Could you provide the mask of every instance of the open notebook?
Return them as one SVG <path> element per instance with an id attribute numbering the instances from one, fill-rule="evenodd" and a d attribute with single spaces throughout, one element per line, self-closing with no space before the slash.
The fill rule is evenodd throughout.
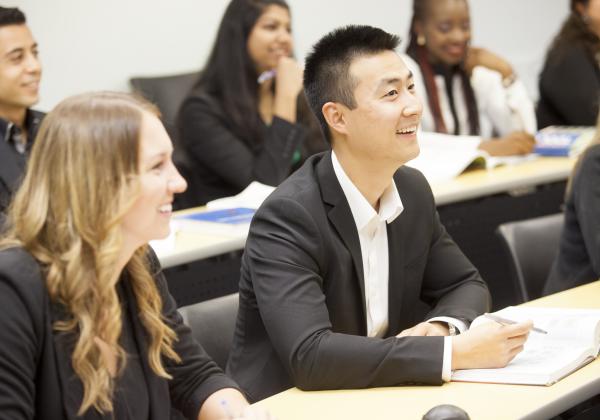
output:
<path id="1" fill-rule="evenodd" d="M 514 165 L 535 158 L 535 155 L 493 157 L 479 148 L 481 137 L 477 136 L 461 136 L 419 131 L 417 134 L 420 152 L 416 158 L 406 163 L 406 165 L 420 170 L 430 183 L 443 181 L 451 179 L 459 175 L 467 168 L 481 168 L 490 169 L 502 165 Z"/>
<path id="2" fill-rule="evenodd" d="M 600 349 L 600 309 L 576 309 L 519 307 L 508 307 L 495 313 L 502 317 L 517 321 L 533 320 L 536 327 L 546 330 L 548 334 L 531 332 L 523 350 L 506 367 L 497 369 L 478 369 L 458 370 L 452 373 L 452 381 L 545 385 L 551 385 L 596 358 Z M 473 321 L 471 328 L 485 322 L 494 322 L 484 317 L 478 317 Z"/>

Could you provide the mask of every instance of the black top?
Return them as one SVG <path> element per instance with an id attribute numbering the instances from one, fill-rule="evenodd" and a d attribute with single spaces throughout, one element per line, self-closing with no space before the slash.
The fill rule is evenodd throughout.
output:
<path id="1" fill-rule="evenodd" d="M 451 239 L 440 222 L 431 189 L 421 173 L 409 167 L 401 167 L 394 176 L 405 209 L 387 228 L 389 254 L 388 315 L 389 323 L 385 338 L 366 337 L 367 330 L 364 275 L 359 237 L 351 210 L 335 174 L 329 152 L 311 157 L 270 195 L 258 210 L 252 220 L 241 267 L 239 312 L 227 369 L 253 402 L 293 386 L 308 390 L 377 387 L 411 383 L 442 384 L 443 337 L 406 337 L 398 340 L 395 335 L 425 319 L 445 315 L 469 322 L 489 309 L 490 299 L 488 289 L 475 268 Z"/>
<path id="2" fill-rule="evenodd" d="M 27 132 L 27 136 L 25 148 L 21 150 L 20 143 L 17 139 L 21 135 L 21 130 L 12 123 L 0 117 L 0 223 L 12 196 L 18 186 L 25 169 L 27 158 L 44 115 L 43 113 L 29 109 L 26 114 L 25 125 Z"/>
<path id="3" fill-rule="evenodd" d="M 594 145 L 587 150 L 581 161 L 573 178 L 570 192 L 566 200 L 565 206 L 564 225 L 561 237 L 558 257 L 553 266 L 543 294 L 553 293 L 594 281 L 600 278 L 600 145 Z"/>
<path id="4" fill-rule="evenodd" d="M 81 418 L 76 415 L 83 397 L 83 386 L 73 371 L 71 360 L 75 337 L 71 334 L 57 332 L 52 326 L 57 321 L 67 319 L 64 306 L 50 301 L 39 264 L 30 254 L 18 247 L 0 251 L 0 420 L 48 419 L 57 420 L 71 420 L 112 419 L 112 415 L 101 416 L 94 410 L 88 410 Z M 117 396 L 116 409 L 119 414 L 128 412 L 135 419 L 165 420 L 170 418 L 172 405 L 190 419 L 197 419 L 200 408 L 208 396 L 221 388 L 237 388 L 236 384 L 228 378 L 193 339 L 189 328 L 185 326 L 167 289 L 166 282 L 155 257 L 152 253 L 150 257 L 157 286 L 163 303 L 162 314 L 164 320 L 175 332 L 178 338 L 173 348 L 183 361 L 179 364 L 167 359 L 162 359 L 166 370 L 172 377 L 171 381 L 157 376 L 151 369 L 147 358 L 148 340 L 146 331 L 139 317 L 136 301 L 127 274 L 121 275 L 122 293 L 129 322 L 124 323 L 123 342 L 129 354 L 138 353 L 138 359 L 131 357 L 125 374 L 117 380 L 117 389 L 122 390 Z"/>
<path id="5" fill-rule="evenodd" d="M 260 121 L 262 128 L 262 139 L 250 139 L 241 127 L 236 127 L 215 98 L 206 93 L 199 93 L 190 95 L 183 103 L 178 119 L 181 151 L 178 155 L 184 159 L 178 165 L 188 183 L 188 191 L 178 196 L 178 207 L 182 208 L 200 205 L 217 198 L 234 195 L 240 192 L 253 181 L 275 186 L 285 179 L 301 162 L 308 155 L 326 148 L 324 140 L 320 140 L 320 149 L 307 151 L 303 146 L 309 133 L 307 126 L 298 122 L 292 123 L 275 116 L 269 126 Z M 247 117 L 261 119 L 257 114 Z"/>
<path id="6" fill-rule="evenodd" d="M 127 354 L 126 366 L 124 370 L 116 379 L 114 401 L 114 418 L 126 420 L 149 420 L 149 394 L 140 356 L 140 350 L 135 337 L 133 324 L 131 319 L 129 307 L 121 281 L 117 286 L 118 293 L 120 298 L 122 310 L 122 330 L 120 340 L 120 344 Z"/>
<path id="7" fill-rule="evenodd" d="M 600 86 L 600 71 L 598 63 L 582 46 L 572 45 L 550 53 L 545 63 L 539 79 L 539 92 L 540 96 L 536 111 L 539 129 L 552 125 L 572 125 L 595 126 L 599 108 Z"/>

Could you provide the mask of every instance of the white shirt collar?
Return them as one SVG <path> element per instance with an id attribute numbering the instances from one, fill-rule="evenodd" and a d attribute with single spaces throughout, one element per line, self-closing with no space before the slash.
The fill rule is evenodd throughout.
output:
<path id="1" fill-rule="evenodd" d="M 332 151 L 331 156 L 334 171 L 340 185 L 348 202 L 358 231 L 360 231 L 369 225 L 369 224 L 376 216 L 379 220 L 391 223 L 400 215 L 404 208 L 395 182 L 391 178 L 389 186 L 384 191 L 380 199 L 378 214 L 367 200 L 349 178 L 340 164 L 334 151 Z"/>

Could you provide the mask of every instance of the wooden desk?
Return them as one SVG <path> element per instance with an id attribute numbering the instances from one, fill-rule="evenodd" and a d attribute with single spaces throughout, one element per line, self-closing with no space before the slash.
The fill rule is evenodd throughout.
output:
<path id="1" fill-rule="evenodd" d="M 462 175 L 453 180 L 431 185 L 437 205 L 441 206 L 488 196 L 496 194 L 531 188 L 537 185 L 566 180 L 574 163 L 574 159 L 556 158 L 541 158 L 536 160 L 525 162 L 516 166 L 497 168 L 489 171 L 483 170 L 476 170 Z M 177 235 L 175 248 L 169 251 L 158 251 L 158 257 L 163 267 L 169 267 L 219 255 L 225 253 L 243 249 L 246 237 L 229 237 L 180 231 Z M 180 214 L 194 210 L 186 210 L 175 214 Z"/>
<path id="2" fill-rule="evenodd" d="M 176 233 L 176 244 L 174 249 L 161 251 L 157 251 L 162 268 L 167 268 L 192 262 L 198 260 L 205 259 L 228 253 L 234 251 L 242 250 L 245 246 L 246 236 L 223 236 L 207 234 L 203 234 L 192 232 L 180 231 Z"/>
<path id="3" fill-rule="evenodd" d="M 158 246 L 155 250 L 163 267 L 170 291 L 179 306 L 183 306 L 218 297 L 237 292 L 238 288 L 241 253 L 246 241 L 247 233 L 241 233 L 226 235 L 194 232 L 180 228 L 174 231 L 174 238 L 168 239 Z M 176 212 L 176 216 L 203 210 L 203 206 Z"/>
<path id="4" fill-rule="evenodd" d="M 357 390 L 323 391 L 304 392 L 295 388 L 288 390 L 257 403 L 266 408 L 281 420 L 310 419 L 378 419 L 419 419 L 432 407 L 441 404 L 454 404 L 464 409 L 473 420 L 488 419 L 548 419 L 600 392 L 600 358 L 553 385 L 549 387 L 516 385 L 482 384 L 452 382 L 439 387 L 429 386 L 414 386 Z M 534 306 L 588 308 L 600 308 L 600 281 L 530 302 L 526 305 Z"/>
<path id="5" fill-rule="evenodd" d="M 493 297 L 494 309 L 519 303 L 517 290 L 506 265 L 500 243 L 493 232 L 500 223 L 545 215 L 558 212 L 563 201 L 565 183 L 576 160 L 564 158 L 541 158 L 514 166 L 497 168 L 491 171 L 479 170 L 466 173 L 450 181 L 433 184 L 432 188 L 442 223 L 459 246 L 478 269 L 488 284 Z M 239 278 L 240 256 L 246 240 L 245 235 L 231 237 L 180 231 L 176 235 L 175 247 L 170 250 L 157 250 L 157 254 L 166 273 L 172 293 L 179 305 L 189 304 L 235 292 Z"/>
<path id="6" fill-rule="evenodd" d="M 432 188 L 437 205 L 440 206 L 500 193 L 513 192 L 518 194 L 527 189 L 540 185 L 566 180 L 570 174 L 576 159 L 549 157 L 544 157 L 512 166 L 504 166 L 489 170 L 478 170 L 467 172 L 452 180 L 432 184 Z"/>

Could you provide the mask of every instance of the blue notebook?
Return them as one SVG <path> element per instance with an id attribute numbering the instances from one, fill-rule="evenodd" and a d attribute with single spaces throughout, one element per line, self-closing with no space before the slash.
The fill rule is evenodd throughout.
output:
<path id="1" fill-rule="evenodd" d="M 593 139 L 595 134 L 595 127 L 550 126 L 539 131 L 536 135 L 536 144 L 534 153 L 544 156 L 564 156 L 562 157 L 576 156 L 582 152 Z"/>
<path id="2" fill-rule="evenodd" d="M 177 216 L 176 219 L 181 220 L 191 220 L 201 222 L 208 222 L 232 225 L 236 225 L 249 224 L 255 212 L 256 209 L 240 207 L 238 208 L 224 209 L 198 212 L 185 215 Z"/>

